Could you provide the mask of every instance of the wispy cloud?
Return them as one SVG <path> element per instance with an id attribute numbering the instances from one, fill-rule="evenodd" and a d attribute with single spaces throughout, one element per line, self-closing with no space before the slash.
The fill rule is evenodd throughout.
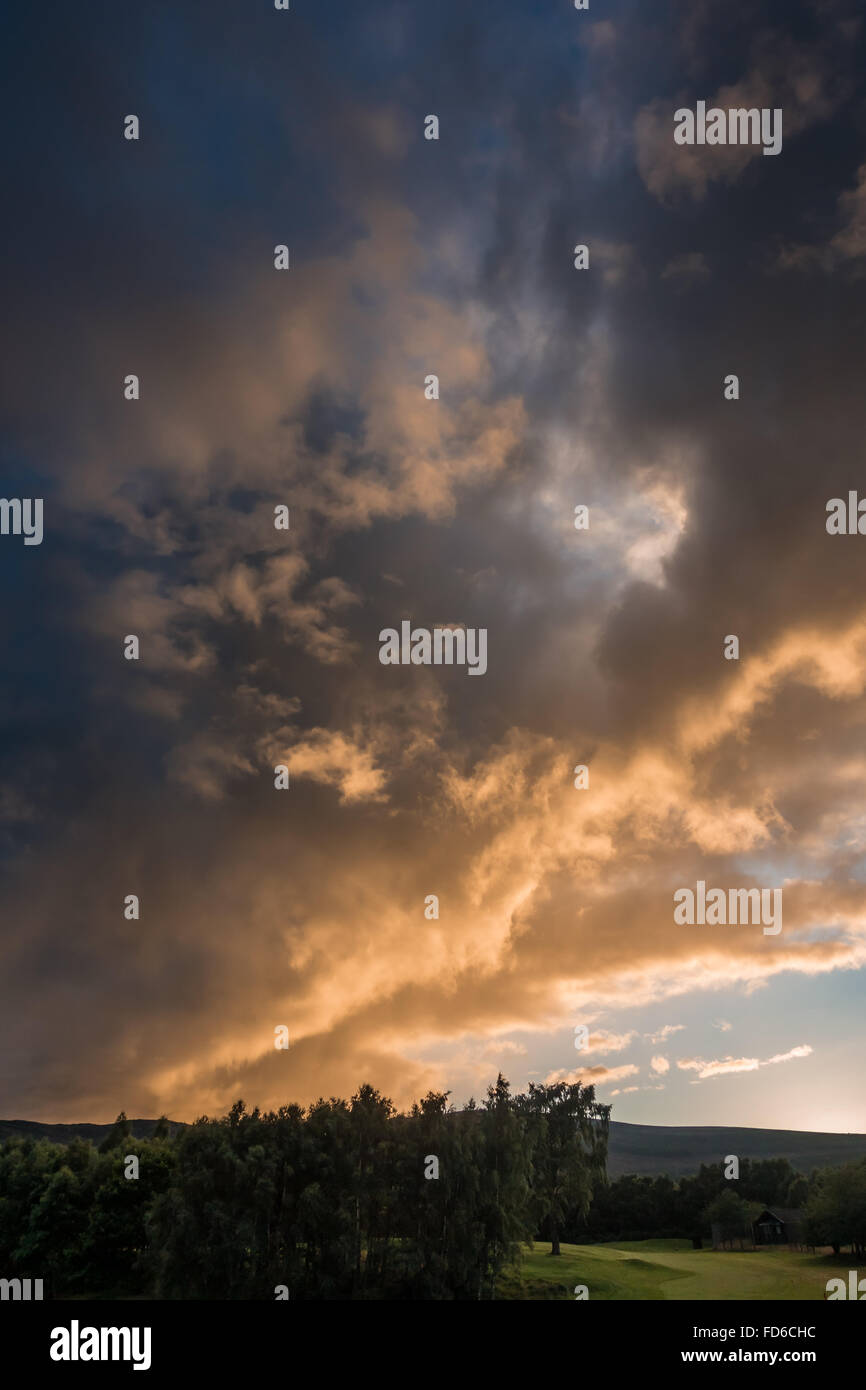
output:
<path id="1" fill-rule="evenodd" d="M 677 1068 L 685 1071 L 692 1070 L 698 1073 L 698 1081 L 726 1074 L 755 1071 L 760 1068 L 812 1055 L 813 1048 L 808 1045 L 800 1045 L 783 1054 L 778 1054 L 766 1059 L 750 1058 L 734 1058 L 730 1057 L 709 1061 L 698 1058 L 677 1060 Z"/>

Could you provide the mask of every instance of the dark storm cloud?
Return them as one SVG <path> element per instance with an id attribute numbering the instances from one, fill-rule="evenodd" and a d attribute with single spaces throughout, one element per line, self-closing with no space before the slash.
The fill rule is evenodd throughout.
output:
<path id="1" fill-rule="evenodd" d="M 225 4 L 63 13 L 47 27 L 18 7 L 6 56 L 12 146 L 10 248 L 3 269 L 9 341 L 0 399 L 9 439 L 3 476 L 44 479 L 46 544 L 6 565 L 4 816 L 4 1108 L 54 1118 L 173 1108 L 186 1118 L 249 1087 L 265 1103 L 353 1087 L 363 1073 L 404 1098 L 440 1073 L 406 1058 L 416 1040 L 560 1021 L 573 997 L 646 1000 L 683 987 L 861 962 L 853 854 L 828 841 L 854 815 L 864 679 L 860 550 L 824 531 L 825 501 L 855 486 L 863 422 L 859 210 L 862 37 L 846 4 L 681 5 L 610 4 L 602 17 L 514 4 L 334 5 L 286 14 Z M 710 866 L 731 876 L 755 853 L 804 856 L 810 882 L 795 886 L 784 949 L 729 936 L 701 961 L 670 921 L 670 889 Z M 781 155 L 682 172 L 655 136 L 680 101 L 781 85 L 794 118 Z M 377 633 L 403 620 L 488 628 L 488 674 L 381 667 Z M 287 1080 L 270 1039 L 284 1022 L 293 1041 Z M 807 941 L 814 917 L 846 924 L 840 939 Z M 592 763 L 592 800 L 570 786 L 577 761 Z M 741 635 L 740 668 L 720 657 L 726 633 Z M 141 373 L 142 401 L 122 400 L 123 375 Z M 142 662 L 122 661 L 125 633 L 142 636 Z M 123 897 L 141 894 L 142 922 L 123 921 Z M 142 117 L 141 142 L 121 139 L 125 113 Z M 273 245 L 291 246 L 289 275 L 272 270 Z M 808 752 L 794 777 L 788 748 L 809 733 Z M 290 793 L 273 790 L 273 766 L 291 766 Z M 573 270 L 573 246 L 590 246 L 591 272 Z M 575 504 L 591 506 L 591 530 L 574 532 Z M 441 401 L 423 400 L 426 373 L 440 375 Z M 726 373 L 740 375 L 741 400 L 722 399 Z M 277 503 L 291 507 L 291 531 L 273 530 Z M 423 118 L 440 116 L 440 141 L 423 141 Z M 441 894 L 441 919 L 423 919 L 428 893 Z"/>

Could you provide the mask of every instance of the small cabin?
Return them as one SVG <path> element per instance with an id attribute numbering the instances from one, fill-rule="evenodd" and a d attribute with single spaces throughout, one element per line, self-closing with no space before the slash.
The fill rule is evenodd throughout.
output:
<path id="1" fill-rule="evenodd" d="M 800 1245 L 802 1241 L 802 1231 L 804 1216 L 803 1209 L 791 1209 L 776 1207 L 764 1210 L 753 1222 L 753 1236 L 756 1245 Z"/>

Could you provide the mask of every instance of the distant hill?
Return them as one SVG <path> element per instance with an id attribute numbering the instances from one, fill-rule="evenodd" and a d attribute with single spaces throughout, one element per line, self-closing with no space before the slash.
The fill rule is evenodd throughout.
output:
<path id="1" fill-rule="evenodd" d="M 53 1142 L 66 1144 L 77 1138 L 90 1140 L 97 1148 L 113 1128 L 113 1123 L 101 1124 L 78 1123 L 74 1124 L 51 1124 L 20 1120 L 0 1121 L 0 1142 L 13 1137 L 47 1139 Z M 132 1133 L 137 1138 L 150 1138 L 157 1123 L 155 1119 L 134 1119 L 129 1121 Z M 169 1121 L 169 1129 L 172 1136 L 179 1130 L 186 1127 L 185 1123 Z"/>
<path id="2" fill-rule="evenodd" d="M 673 1177 L 694 1173 L 702 1163 L 721 1162 L 727 1154 L 758 1159 L 786 1157 L 796 1169 L 807 1175 L 815 1168 L 840 1165 L 866 1156 L 866 1135 L 733 1127 L 673 1126 L 642 1125 L 611 1121 L 607 1170 L 612 1178 L 631 1173 L 650 1176 L 666 1172 Z"/>
<path id="3" fill-rule="evenodd" d="M 836 1166 L 866 1156 L 866 1135 L 730 1127 L 642 1125 L 611 1121 L 607 1172 L 613 1177 L 632 1174 L 652 1176 L 666 1172 L 673 1178 L 696 1172 L 701 1163 L 721 1162 L 727 1154 L 758 1159 L 785 1157 L 806 1176 L 816 1167 Z M 0 1141 L 16 1136 L 48 1139 L 57 1143 L 68 1143 L 78 1136 L 98 1146 L 111 1130 L 113 1124 L 46 1124 L 37 1121 L 0 1121 Z M 152 1134 L 156 1120 L 134 1119 L 130 1121 L 133 1136 L 147 1138 Z M 186 1127 L 185 1123 L 170 1121 L 171 1135 Z"/>

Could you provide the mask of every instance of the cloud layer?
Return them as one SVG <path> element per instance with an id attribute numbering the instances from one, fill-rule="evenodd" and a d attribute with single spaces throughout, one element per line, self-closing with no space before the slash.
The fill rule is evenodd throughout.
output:
<path id="1" fill-rule="evenodd" d="M 866 713 L 866 540 L 826 535 L 825 504 L 862 480 L 863 110 L 854 79 L 863 41 L 853 3 L 761 4 L 739 19 L 722 6 L 613 5 L 604 17 L 502 4 L 495 24 L 449 0 L 431 26 L 383 0 L 370 6 L 250 16 L 226 4 L 59 20 L 39 57 L 26 13 L 7 59 L 13 111 L 29 112 L 37 84 L 57 92 L 22 128 L 5 290 L 10 343 L 0 400 L 7 432 L 4 495 L 45 495 L 46 542 L 26 553 L 1 538 L 8 619 L 0 823 L 3 972 L 0 1049 L 4 1114 L 61 1119 L 216 1110 L 239 1095 L 263 1105 L 348 1091 L 367 1078 L 404 1104 L 432 1084 L 468 1094 L 496 1072 L 655 1086 L 749 1071 L 820 1053 L 794 1026 L 778 1055 L 739 1038 L 748 1055 L 704 1061 L 671 1022 L 639 1042 L 633 1011 L 727 989 L 746 991 L 861 969 L 866 961 L 862 794 Z M 776 160 L 742 148 L 685 150 L 672 144 L 673 109 L 699 99 L 784 107 L 786 145 Z M 453 622 L 488 629 L 488 673 L 378 664 L 378 632 L 407 618 L 424 628 Z M 675 925 L 672 892 L 699 879 L 728 888 L 783 887 L 784 932 Z M 559 1061 L 513 1037 L 566 1036 Z M 591 1026 L 586 1059 L 569 1042 L 575 1020 Z M 120 135 L 127 110 L 142 118 L 137 146 Z M 274 270 L 273 246 L 290 244 L 291 271 Z M 141 400 L 123 400 L 126 373 L 140 375 Z M 440 115 L 440 141 L 423 140 L 427 112 Z M 139 635 L 141 660 L 122 659 L 128 633 Z M 573 269 L 577 243 L 590 246 L 590 270 Z M 723 399 L 727 373 L 740 376 L 740 400 Z M 723 659 L 726 635 L 739 635 L 740 661 Z M 141 897 L 140 921 L 122 917 L 129 893 Z M 289 1052 L 273 1049 L 276 1026 L 289 1027 Z M 589 530 L 574 530 L 578 504 L 590 507 Z M 290 508 L 289 531 L 274 528 L 276 506 Z M 291 787 L 275 790 L 274 767 L 285 764 Z"/>

